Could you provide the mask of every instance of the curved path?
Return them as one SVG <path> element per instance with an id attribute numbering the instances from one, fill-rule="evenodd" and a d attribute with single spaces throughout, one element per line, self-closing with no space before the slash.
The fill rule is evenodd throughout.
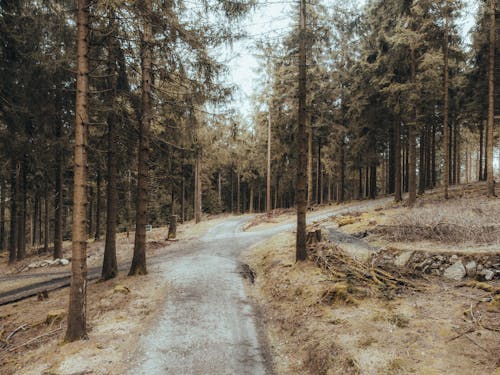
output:
<path id="1" fill-rule="evenodd" d="M 259 321 L 255 309 L 246 296 L 242 278 L 238 272 L 240 254 L 254 244 L 285 230 L 294 230 L 295 223 L 282 224 L 268 229 L 252 232 L 242 232 L 241 227 L 251 216 L 230 218 L 210 229 L 209 233 L 197 240 L 184 245 L 184 253 L 177 249 L 174 256 L 166 256 L 162 268 L 169 285 L 166 303 L 152 330 L 142 337 L 129 374 L 165 374 L 186 375 L 207 374 L 220 375 L 224 374 L 255 375 L 272 373 L 272 366 L 268 352 L 265 336 L 259 334 Z M 385 199 L 372 202 L 362 202 L 358 205 L 345 208 L 334 208 L 330 211 L 308 215 L 308 221 L 319 220 L 334 215 L 385 204 Z"/>

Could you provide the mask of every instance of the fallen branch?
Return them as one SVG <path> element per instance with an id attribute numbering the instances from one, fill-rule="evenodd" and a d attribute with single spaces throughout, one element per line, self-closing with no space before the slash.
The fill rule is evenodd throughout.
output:
<path id="1" fill-rule="evenodd" d="M 29 340 L 22 344 L 21 344 L 9 349 L 9 352 L 12 352 L 18 349 L 28 345 L 42 338 L 50 336 L 62 330 L 62 327 L 61 327 L 54 330 L 38 336 Z"/>

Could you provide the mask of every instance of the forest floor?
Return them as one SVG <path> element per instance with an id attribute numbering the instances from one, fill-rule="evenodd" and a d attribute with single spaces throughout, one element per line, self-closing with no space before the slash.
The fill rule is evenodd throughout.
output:
<path id="1" fill-rule="evenodd" d="M 255 285 L 247 288 L 262 312 L 277 374 L 418 374 L 422 375 L 449 374 L 500 374 L 500 240 L 497 227 L 500 208 L 500 199 L 485 199 L 483 185 L 474 184 L 453 190 L 451 200 L 444 201 L 439 192 L 424 195 L 414 209 L 387 201 L 382 205 L 371 209 L 356 210 L 320 220 L 310 227 L 311 232 L 321 227 L 323 236 L 334 240 L 309 245 L 309 260 L 296 265 L 293 232 L 283 232 L 266 241 L 256 245 L 245 254 L 245 260 L 256 273 Z M 458 262 L 477 264 L 473 275 L 460 275 L 456 280 L 445 277 L 446 269 Z M 487 269 L 494 272 L 491 281 L 484 280 L 487 274 L 480 274 Z"/>

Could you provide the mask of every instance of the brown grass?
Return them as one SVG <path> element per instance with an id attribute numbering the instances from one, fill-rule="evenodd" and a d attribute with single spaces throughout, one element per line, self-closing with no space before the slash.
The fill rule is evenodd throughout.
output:
<path id="1" fill-rule="evenodd" d="M 413 241 L 430 240 L 453 244 L 465 243 L 488 244 L 500 243 L 500 226 L 498 222 L 500 215 L 500 200 L 471 200 L 460 199 L 440 203 L 439 206 L 430 205 L 414 208 L 394 218 L 386 225 L 377 227 L 374 231 L 381 234 L 385 239 L 396 241 Z"/>

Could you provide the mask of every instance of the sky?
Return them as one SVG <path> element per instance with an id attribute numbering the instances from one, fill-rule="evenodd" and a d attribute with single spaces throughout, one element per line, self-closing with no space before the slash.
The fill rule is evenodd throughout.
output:
<path id="1" fill-rule="evenodd" d="M 243 28 L 247 31 L 248 37 L 234 43 L 232 47 L 226 47 L 223 55 L 229 66 L 229 79 L 237 88 L 235 95 L 235 107 L 248 119 L 252 113 L 252 96 L 258 91 L 263 75 L 259 63 L 259 59 L 255 54 L 255 43 L 260 39 L 269 39 L 278 40 L 291 30 L 293 17 L 296 6 L 296 1 L 288 1 L 270 0 L 261 3 L 253 13 L 243 23 Z M 465 0 L 466 6 L 463 19 L 459 21 L 465 38 L 473 24 L 477 0 Z M 366 0 L 359 0 L 360 5 L 364 4 Z"/>

